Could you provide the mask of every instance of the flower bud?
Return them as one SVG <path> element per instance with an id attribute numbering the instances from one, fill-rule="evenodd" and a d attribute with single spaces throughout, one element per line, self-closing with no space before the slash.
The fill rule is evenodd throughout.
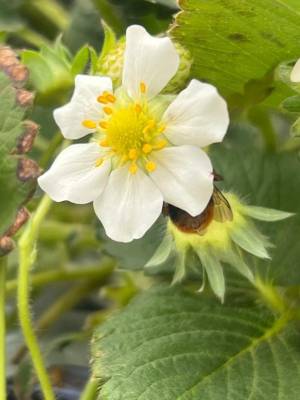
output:
<path id="1" fill-rule="evenodd" d="M 107 53 L 103 55 L 100 55 L 95 73 L 105 76 L 110 76 L 115 87 L 121 86 L 122 80 L 122 74 L 124 59 L 125 45 L 126 47 L 125 37 L 122 37 L 112 45 Z M 191 53 L 178 43 L 174 42 L 174 45 L 180 57 L 180 62 L 179 67 L 175 75 L 168 84 L 162 93 L 167 94 L 175 93 L 184 87 L 189 77 L 192 63 Z"/>

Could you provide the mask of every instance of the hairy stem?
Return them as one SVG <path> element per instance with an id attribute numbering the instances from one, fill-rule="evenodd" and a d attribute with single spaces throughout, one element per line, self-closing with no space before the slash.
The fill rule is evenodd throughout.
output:
<path id="1" fill-rule="evenodd" d="M 7 257 L 0 257 L 0 398 L 5 400 L 6 396 L 6 323 L 5 302 L 6 304 L 5 286 L 7 261 Z"/>
<path id="2" fill-rule="evenodd" d="M 47 40 L 44 36 L 40 34 L 36 31 L 27 27 L 25 27 L 17 31 L 11 32 L 9 35 L 17 38 L 36 48 L 40 48 L 41 46 L 50 45 L 51 42 Z"/>
<path id="3" fill-rule="evenodd" d="M 67 311 L 71 309 L 77 304 L 93 290 L 99 287 L 109 276 L 113 270 L 114 266 L 114 262 L 111 260 L 107 260 L 100 266 L 98 266 L 98 276 L 93 275 L 91 279 L 83 282 L 73 287 L 57 299 L 41 316 L 37 321 L 35 325 L 35 331 L 45 332 L 49 326 L 50 326 L 55 322 Z M 12 361 L 17 364 L 21 361 L 26 352 L 26 347 L 22 346 L 18 350 Z"/>
<path id="4" fill-rule="evenodd" d="M 278 288 L 273 286 L 272 284 L 265 282 L 258 276 L 257 275 L 255 282 L 255 286 L 259 293 L 262 299 L 268 307 L 277 312 L 282 315 L 288 308 L 288 304 L 287 306 L 286 301 L 280 292 Z"/>
<path id="5" fill-rule="evenodd" d="M 74 267 L 66 269 L 59 269 L 52 271 L 37 273 L 31 276 L 31 284 L 32 288 L 39 288 L 49 284 L 54 283 L 60 281 L 69 281 L 85 279 L 87 280 L 94 279 L 103 279 L 110 267 L 110 262 L 105 260 L 102 264 L 98 263 L 92 266 L 79 269 L 75 269 Z M 6 294 L 9 296 L 13 295 L 17 289 L 18 285 L 18 280 L 15 279 L 7 281 L 6 286 Z"/>
<path id="6" fill-rule="evenodd" d="M 52 203 L 49 197 L 45 195 L 42 199 L 34 214 L 27 225 L 19 241 L 19 265 L 18 288 L 18 294 L 17 298 L 19 318 L 20 323 L 25 342 L 29 350 L 33 365 L 39 380 L 44 400 L 55 400 L 55 396 L 47 372 L 36 336 L 32 324 L 30 309 L 30 284 L 29 280 L 30 270 L 35 258 L 35 245 L 38 235 L 40 225 L 49 210 Z"/>
<path id="7" fill-rule="evenodd" d="M 91 377 L 85 387 L 84 390 L 81 395 L 80 400 L 95 400 L 97 395 L 99 384 L 93 377 Z"/>

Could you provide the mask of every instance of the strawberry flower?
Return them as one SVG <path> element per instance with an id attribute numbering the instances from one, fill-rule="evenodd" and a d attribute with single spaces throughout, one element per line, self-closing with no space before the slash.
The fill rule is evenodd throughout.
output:
<path id="1" fill-rule="evenodd" d="M 90 143 L 71 145 L 60 153 L 49 170 L 38 179 L 40 187 L 55 201 L 68 201 L 79 204 L 93 202 L 95 212 L 103 224 L 108 236 L 117 241 L 126 242 L 142 237 L 160 215 L 164 201 L 186 211 L 193 216 L 200 214 L 206 207 L 213 192 L 213 169 L 209 158 L 202 148 L 214 143 L 222 141 L 228 127 L 229 121 L 226 103 L 213 86 L 194 79 L 177 97 L 161 93 L 178 69 L 179 57 L 171 40 L 167 37 L 159 38 L 150 36 L 142 26 L 130 26 L 127 30 L 122 85 L 114 90 L 110 77 L 79 75 L 75 78 L 75 89 L 70 102 L 54 111 L 54 118 L 62 133 L 66 139 L 79 139 L 87 135 L 93 134 Z"/>

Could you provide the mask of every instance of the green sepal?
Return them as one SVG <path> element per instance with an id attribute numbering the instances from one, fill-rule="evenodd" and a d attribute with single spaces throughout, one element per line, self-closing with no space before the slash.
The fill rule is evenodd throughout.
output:
<path id="1" fill-rule="evenodd" d="M 186 251 L 182 251 L 184 252 L 178 252 L 175 262 L 175 270 L 172 281 L 171 285 L 174 285 L 183 281 L 183 280 L 186 275 L 186 261 L 187 255 Z"/>
<path id="2" fill-rule="evenodd" d="M 90 50 L 89 46 L 85 45 L 86 46 L 81 47 L 75 55 L 72 61 L 71 68 L 71 72 L 72 76 L 76 76 L 78 74 L 82 73 L 84 70 L 89 61 L 90 57 Z"/>
<path id="3" fill-rule="evenodd" d="M 243 214 L 248 216 L 254 219 L 262 221 L 271 222 L 280 221 L 291 217 L 295 214 L 293 213 L 287 212 L 279 210 L 274 209 L 255 206 L 248 206 L 248 205 L 243 207 Z"/>
<path id="4" fill-rule="evenodd" d="M 98 59 L 99 69 L 100 69 L 103 62 L 105 58 L 114 47 L 116 46 L 117 42 L 116 36 L 112 28 L 103 20 L 101 20 L 104 34 L 104 39 L 102 49 Z"/>
<path id="5" fill-rule="evenodd" d="M 162 264 L 167 261 L 172 251 L 173 247 L 173 239 L 171 235 L 172 234 L 166 233 L 161 243 L 158 247 L 153 255 L 147 263 L 146 262 L 145 268 L 154 267 L 155 267 Z"/>
<path id="6" fill-rule="evenodd" d="M 298 118 L 293 124 L 291 128 L 291 134 L 296 137 L 299 137 L 300 135 L 300 118 Z"/>
<path id="7" fill-rule="evenodd" d="M 245 277 L 252 283 L 255 281 L 254 276 L 251 270 L 245 261 L 241 251 L 236 247 L 234 250 L 230 249 L 226 251 L 226 252 L 222 258 L 223 261 L 231 265 L 238 272 Z"/>
<path id="8" fill-rule="evenodd" d="M 271 258 L 267 251 L 267 247 L 273 247 L 269 241 L 249 220 L 245 226 L 238 226 L 234 229 L 230 230 L 230 236 L 233 241 L 239 246 L 247 252 L 256 256 L 263 259 L 269 259 Z"/>
<path id="9" fill-rule="evenodd" d="M 206 249 L 205 248 L 197 250 L 197 253 L 201 262 L 203 268 L 204 268 L 207 275 L 210 286 L 215 295 L 220 299 L 222 303 L 224 302 L 225 290 L 225 280 L 222 266 L 218 258 L 215 254 L 214 250 Z"/>
<path id="10" fill-rule="evenodd" d="M 295 95 L 297 96 L 292 96 L 285 99 L 281 104 L 281 109 L 284 111 L 291 113 L 300 113 L 300 95 Z"/>

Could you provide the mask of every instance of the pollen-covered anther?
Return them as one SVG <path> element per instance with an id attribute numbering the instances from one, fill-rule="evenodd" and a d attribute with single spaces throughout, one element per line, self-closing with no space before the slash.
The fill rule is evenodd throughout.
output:
<path id="1" fill-rule="evenodd" d="M 91 120 L 84 120 L 83 119 L 82 124 L 85 128 L 91 129 L 95 129 L 97 125 L 96 122 L 95 122 Z"/>
<path id="2" fill-rule="evenodd" d="M 146 134 L 155 127 L 155 121 L 153 120 L 149 120 L 149 121 L 143 130 L 143 134 Z"/>
<path id="3" fill-rule="evenodd" d="M 140 114 L 142 110 L 142 106 L 141 105 L 137 103 L 135 106 L 135 110 L 137 114 Z"/>
<path id="4" fill-rule="evenodd" d="M 108 127 L 108 122 L 106 121 L 101 121 L 100 120 L 99 125 L 102 129 L 107 129 Z"/>
<path id="5" fill-rule="evenodd" d="M 115 103 L 116 99 L 116 98 L 113 94 L 109 93 L 106 95 L 106 99 L 107 99 L 109 103 Z"/>
<path id="6" fill-rule="evenodd" d="M 160 150 L 167 146 L 167 144 L 168 144 L 166 140 L 162 139 L 163 140 L 160 140 L 152 147 L 156 150 Z"/>
<path id="7" fill-rule="evenodd" d="M 152 161 L 148 161 L 145 166 L 147 171 L 149 172 L 153 172 L 156 168 L 156 163 Z"/>
<path id="8" fill-rule="evenodd" d="M 149 154 L 153 149 L 153 146 L 151 144 L 147 143 L 145 144 L 144 144 L 142 149 L 145 154 Z"/>
<path id="9" fill-rule="evenodd" d="M 134 175 L 137 172 L 138 168 L 137 164 L 134 162 L 132 163 L 131 163 L 129 168 L 129 172 Z"/>
<path id="10" fill-rule="evenodd" d="M 138 151 L 135 149 L 130 149 L 128 154 L 128 158 L 131 160 L 136 160 L 138 157 Z"/>
<path id="11" fill-rule="evenodd" d="M 98 143 L 103 147 L 109 147 L 109 143 L 107 139 L 103 139 Z"/>
<path id="12" fill-rule="evenodd" d="M 107 115 L 111 115 L 113 112 L 112 108 L 107 106 L 103 107 L 104 114 L 105 112 Z"/>
<path id="13" fill-rule="evenodd" d="M 105 96 L 101 95 L 97 97 L 97 101 L 102 104 L 108 104 L 109 102 L 107 98 Z"/>
<path id="14" fill-rule="evenodd" d="M 165 131 L 166 127 L 166 125 L 165 124 L 161 124 L 158 129 L 158 133 L 163 133 Z"/>
<path id="15" fill-rule="evenodd" d="M 141 81 L 143 82 L 140 82 L 140 90 L 142 94 L 145 94 L 147 91 L 147 87 L 145 83 L 146 82 Z"/>

